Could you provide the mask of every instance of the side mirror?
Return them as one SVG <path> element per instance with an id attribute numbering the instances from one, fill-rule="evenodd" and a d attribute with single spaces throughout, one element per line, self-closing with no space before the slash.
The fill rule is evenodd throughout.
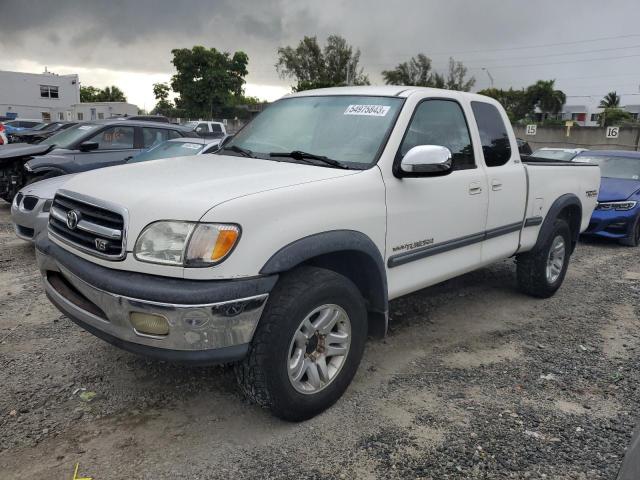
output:
<path id="1" fill-rule="evenodd" d="M 400 167 L 402 172 L 412 174 L 442 174 L 450 172 L 452 167 L 452 152 L 447 148 L 442 146 L 432 145 L 420 145 L 412 148 L 406 153 L 402 159 Z"/>
<path id="2" fill-rule="evenodd" d="M 99 143 L 94 141 L 86 141 L 81 143 L 79 147 L 80 151 L 85 152 L 96 150 L 99 148 Z"/>

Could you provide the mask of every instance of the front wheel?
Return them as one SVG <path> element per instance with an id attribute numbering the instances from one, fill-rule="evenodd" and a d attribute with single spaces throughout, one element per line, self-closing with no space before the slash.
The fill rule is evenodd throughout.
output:
<path id="1" fill-rule="evenodd" d="M 562 284 L 568 267 L 571 251 L 571 234 L 570 227 L 564 219 L 556 219 L 551 232 L 537 251 L 524 253 L 517 256 L 517 277 L 520 290 L 530 295 L 541 298 L 547 298 L 553 295 Z"/>
<path id="2" fill-rule="evenodd" d="M 630 233 L 629 237 L 620 240 L 620 244 L 627 246 L 636 247 L 640 244 L 640 214 L 636 218 Z"/>
<path id="3" fill-rule="evenodd" d="M 325 410 L 338 400 L 347 388 L 356 372 L 363 354 L 367 332 L 367 316 L 363 299 L 357 287 L 346 277 L 325 269 L 312 267 L 303 267 L 283 276 L 272 292 L 253 339 L 248 355 L 235 369 L 240 388 L 255 402 L 271 410 L 274 415 L 289 421 L 299 421 L 308 419 Z"/>

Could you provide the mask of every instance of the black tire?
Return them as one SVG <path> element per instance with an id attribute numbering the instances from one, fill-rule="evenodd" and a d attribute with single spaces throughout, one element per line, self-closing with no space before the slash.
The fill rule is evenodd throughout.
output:
<path id="1" fill-rule="evenodd" d="M 61 175 L 62 174 L 54 171 L 49 171 L 42 174 L 37 175 L 33 176 L 26 181 L 25 186 L 28 185 L 44 180 L 51 178 L 53 178 Z"/>
<path id="2" fill-rule="evenodd" d="M 343 394 L 355 375 L 363 354 L 367 335 L 367 315 L 364 301 L 357 287 L 347 278 L 329 270 L 313 267 L 301 267 L 282 276 L 271 294 L 253 338 L 247 357 L 235 366 L 236 377 L 243 392 L 256 403 L 268 409 L 277 417 L 290 421 L 302 421 L 313 417 L 333 405 Z M 351 325 L 351 343 L 343 364 L 334 378 L 321 390 L 312 394 L 299 393 L 293 386 L 288 374 L 288 363 L 292 338 L 306 316 L 316 308 L 326 304 L 337 304 L 348 314 Z"/>
<path id="3" fill-rule="evenodd" d="M 571 231 L 567 222 L 563 219 L 556 219 L 554 223 L 553 228 L 539 249 L 518 255 L 516 259 L 517 265 L 517 274 L 518 284 L 521 291 L 529 295 L 540 298 L 547 298 L 553 296 L 563 282 L 569 263 L 571 252 Z M 563 264 L 559 275 L 553 282 L 548 279 L 546 270 L 551 248 L 554 241 L 560 235 L 564 241 L 565 249 Z"/>
<path id="4" fill-rule="evenodd" d="M 640 215 L 638 215 L 635 220 L 634 224 L 631 230 L 631 235 L 628 237 L 620 240 L 619 243 L 623 245 L 633 247 L 637 247 L 640 243 Z"/>

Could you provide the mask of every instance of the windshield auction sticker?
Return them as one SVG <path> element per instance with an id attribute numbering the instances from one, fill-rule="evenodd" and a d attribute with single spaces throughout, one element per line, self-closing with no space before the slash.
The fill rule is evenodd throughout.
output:
<path id="1" fill-rule="evenodd" d="M 353 115 L 376 116 L 385 116 L 388 112 L 390 110 L 390 106 L 378 105 L 349 105 L 345 111 L 343 115 Z"/>

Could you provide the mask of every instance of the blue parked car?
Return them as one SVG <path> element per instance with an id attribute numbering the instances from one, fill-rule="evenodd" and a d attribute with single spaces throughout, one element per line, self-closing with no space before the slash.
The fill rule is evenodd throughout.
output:
<path id="1" fill-rule="evenodd" d="M 600 166 L 602 179 L 596 208 L 593 213 L 590 224 L 585 234 L 619 240 L 621 244 L 629 246 L 638 246 L 640 242 L 640 152 L 616 150 L 614 151 L 586 151 L 581 153 L 572 160 L 576 162 L 591 162 L 596 163 Z"/>
<path id="2" fill-rule="evenodd" d="M 37 120 L 26 120 L 16 119 L 3 122 L 7 136 L 27 129 L 31 129 L 37 126 L 46 125 L 42 122 Z"/>

